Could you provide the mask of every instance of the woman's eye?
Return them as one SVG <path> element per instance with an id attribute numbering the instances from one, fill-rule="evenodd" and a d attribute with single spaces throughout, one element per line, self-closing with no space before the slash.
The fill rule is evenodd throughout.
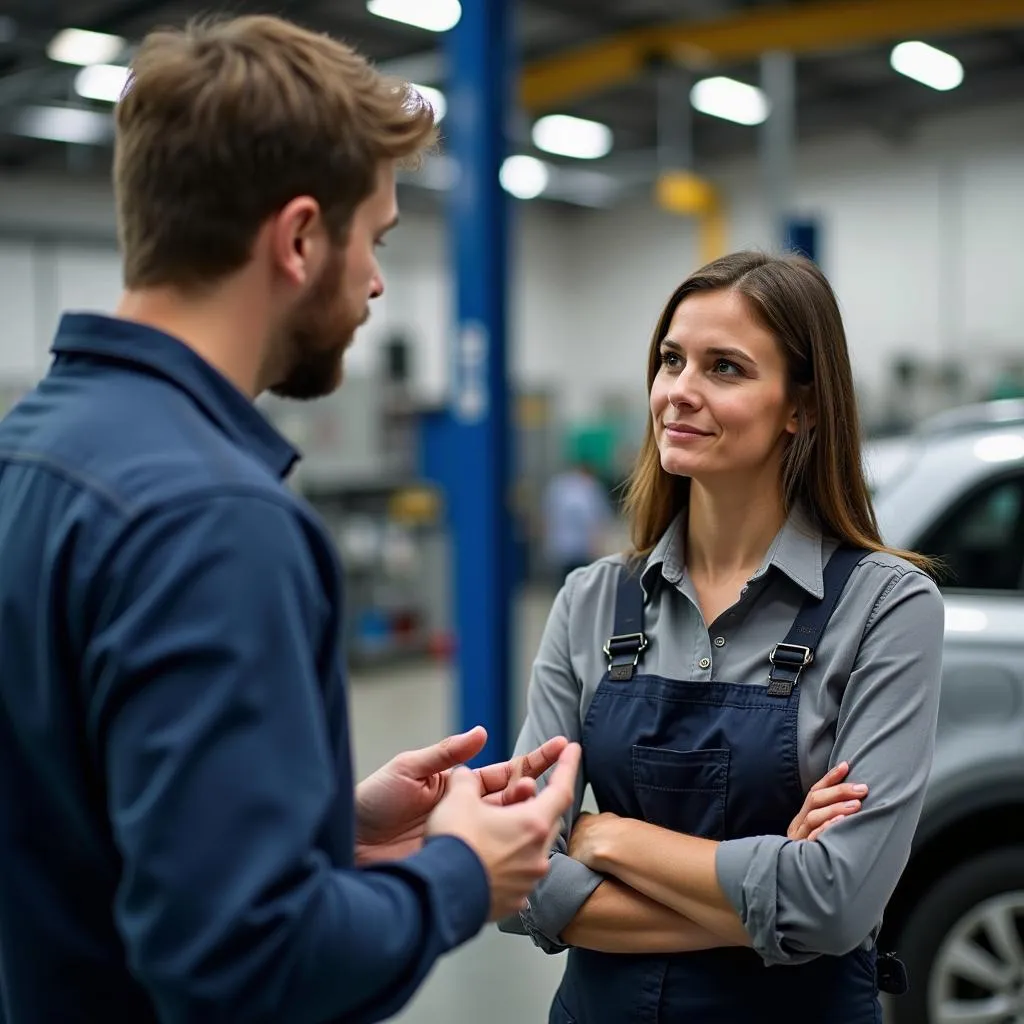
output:
<path id="1" fill-rule="evenodd" d="M 669 368 L 677 368 L 680 364 L 680 358 L 678 354 L 670 351 L 663 351 L 662 353 L 661 360 L 663 365 Z"/>
<path id="2" fill-rule="evenodd" d="M 716 373 L 726 375 L 738 375 L 741 371 L 736 364 L 724 359 L 718 359 L 713 366 Z"/>

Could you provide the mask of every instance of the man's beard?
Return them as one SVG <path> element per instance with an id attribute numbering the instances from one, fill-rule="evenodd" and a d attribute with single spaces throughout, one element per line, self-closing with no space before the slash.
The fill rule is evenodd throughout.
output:
<path id="1" fill-rule="evenodd" d="M 294 314 L 284 333 L 289 365 L 285 376 L 269 390 L 279 397 L 301 400 L 312 400 L 332 393 L 341 384 L 343 356 L 357 328 L 368 319 L 368 307 L 356 314 L 344 308 L 339 284 L 341 257 L 331 258 L 308 296 Z"/>

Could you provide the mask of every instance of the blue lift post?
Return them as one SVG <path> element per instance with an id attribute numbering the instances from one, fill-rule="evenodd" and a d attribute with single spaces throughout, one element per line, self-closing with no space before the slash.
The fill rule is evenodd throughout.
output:
<path id="1" fill-rule="evenodd" d="M 460 730 L 481 724 L 488 729 L 488 744 L 476 764 L 502 759 L 510 754 L 511 588 L 511 447 L 506 346 L 509 230 L 509 200 L 499 182 L 499 172 L 506 153 L 506 130 L 510 105 L 510 0 L 462 0 L 462 19 L 447 35 L 448 114 L 442 126 L 446 150 L 458 167 L 455 187 L 449 191 L 449 241 L 456 282 L 455 320 L 452 335 L 450 408 L 444 430 L 438 433 L 432 460 L 445 480 L 453 539 L 458 711 Z"/>

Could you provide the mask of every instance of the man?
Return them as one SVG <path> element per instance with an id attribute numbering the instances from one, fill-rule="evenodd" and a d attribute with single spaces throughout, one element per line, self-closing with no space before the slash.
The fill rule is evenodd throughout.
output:
<path id="1" fill-rule="evenodd" d="M 545 490 L 543 500 L 544 536 L 546 557 L 559 585 L 575 570 L 591 563 L 604 553 L 601 549 L 614 520 L 614 512 L 608 494 L 587 462 L 579 458 L 568 468 L 552 477 Z"/>
<path id="2" fill-rule="evenodd" d="M 439 955 L 470 938 L 488 921 L 516 911 L 543 874 L 561 815 L 569 808 L 579 750 L 559 738 L 512 764 L 448 771 L 483 748 L 482 729 L 397 758 L 353 792 L 341 637 L 342 579 L 329 536 L 304 503 L 280 483 L 297 456 L 251 404 L 260 391 L 311 399 L 338 386 L 345 349 L 383 286 L 373 251 L 396 220 L 394 168 L 433 142 L 433 114 L 408 87 L 385 81 L 349 48 L 276 19 L 258 16 L 152 35 L 143 42 L 116 117 L 115 186 L 126 290 L 115 317 L 66 315 L 57 331 L 51 372 L 0 426 L 0 963 L 6 1024 L 29 1022 L 360 1022 L 384 1019 L 406 1003 Z M 532 780 L 558 762 L 539 796 Z"/>

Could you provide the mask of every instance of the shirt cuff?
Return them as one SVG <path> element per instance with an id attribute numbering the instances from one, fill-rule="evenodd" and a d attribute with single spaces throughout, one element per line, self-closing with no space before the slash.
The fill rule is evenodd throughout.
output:
<path id="1" fill-rule="evenodd" d="M 560 953 L 569 947 L 560 940 L 561 933 L 604 879 L 603 875 L 593 871 L 582 863 L 564 854 L 555 852 L 550 858 L 548 871 L 529 898 L 527 909 L 520 914 L 523 926 L 536 945 L 547 953 Z"/>
<path id="2" fill-rule="evenodd" d="M 400 863 L 401 867 L 414 873 L 426 883 L 429 889 L 437 927 L 445 952 L 468 941 L 478 933 L 487 921 L 490 913 L 490 885 L 486 871 L 478 855 L 462 840 L 453 836 L 437 836 L 428 838 L 419 852 Z"/>
<path id="3" fill-rule="evenodd" d="M 783 948 L 778 927 L 778 859 L 781 849 L 791 841 L 783 836 L 755 836 L 720 842 L 716 854 L 716 872 L 719 885 L 739 917 L 751 940 L 752 947 L 767 964 L 794 964 L 816 959 L 813 954 L 791 954 Z"/>

